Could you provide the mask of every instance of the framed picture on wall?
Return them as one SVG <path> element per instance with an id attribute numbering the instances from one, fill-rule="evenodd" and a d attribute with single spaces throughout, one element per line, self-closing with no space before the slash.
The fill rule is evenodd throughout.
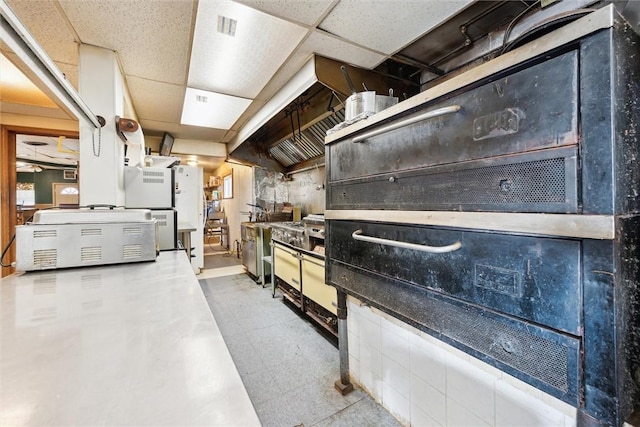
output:
<path id="1" fill-rule="evenodd" d="M 222 179 L 223 189 L 223 199 L 229 199 L 233 198 L 233 171 L 231 168 L 231 170 L 228 174 L 224 175 Z"/>

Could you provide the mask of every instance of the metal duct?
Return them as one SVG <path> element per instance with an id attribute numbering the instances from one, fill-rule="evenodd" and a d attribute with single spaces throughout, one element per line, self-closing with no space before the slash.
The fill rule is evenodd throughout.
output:
<path id="1" fill-rule="evenodd" d="M 345 120 L 343 103 L 352 92 L 341 70 L 343 63 L 315 55 L 299 73 L 254 116 L 247 125 L 240 130 L 229 150 L 230 156 L 241 161 L 284 172 L 296 165 L 324 155 L 324 140 L 327 131 Z M 346 65 L 349 75 L 358 87 L 362 85 L 375 92 L 386 95 L 391 88 L 396 93 L 402 93 L 407 91 L 394 77 Z"/>

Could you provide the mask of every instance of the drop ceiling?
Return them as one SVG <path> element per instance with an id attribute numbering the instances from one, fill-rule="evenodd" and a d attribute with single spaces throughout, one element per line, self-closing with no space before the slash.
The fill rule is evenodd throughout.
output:
<path id="1" fill-rule="evenodd" d="M 449 1 L 401 0 L 248 0 L 231 1 L 210 0 L 5 0 L 76 89 L 78 78 L 78 45 L 82 43 L 103 47 L 116 52 L 138 118 L 146 135 L 159 136 L 166 131 L 181 139 L 226 143 L 231 142 L 246 122 L 315 54 L 367 69 L 375 68 L 449 17 L 468 6 L 470 0 Z M 187 90 L 209 92 L 217 96 L 241 99 L 234 116 L 224 122 L 199 126 L 181 123 Z M 219 16 L 236 20 L 235 37 L 217 32 Z M 24 113 L 25 105 L 2 98 L 2 111 Z M 15 63 L 16 57 L 5 49 L 4 54 Z"/>
<path id="2" fill-rule="evenodd" d="M 79 158 L 79 139 L 59 137 L 60 138 L 18 134 L 16 137 L 16 156 L 17 170 L 20 172 L 26 172 L 33 171 L 33 168 L 37 166 L 41 169 L 76 169 Z"/>
<path id="3" fill-rule="evenodd" d="M 541 11 L 537 1 L 409 0 L 33 0 L 0 0 L 7 3 L 72 84 L 77 89 L 79 44 L 90 44 L 115 51 L 137 116 L 146 136 L 158 138 L 166 131 L 188 142 L 188 146 L 222 143 L 233 149 L 256 133 L 274 129 L 273 120 L 280 120 L 285 105 L 270 113 L 271 123 L 255 124 L 280 97 L 283 90 L 313 58 L 324 57 L 339 63 L 402 79 L 413 87 L 409 96 L 438 81 L 440 76 L 490 52 L 502 39 L 505 27 L 520 20 L 511 33 L 513 38 L 529 26 L 527 11 L 553 14 L 555 9 L 568 10 L 586 6 L 592 0 L 562 0 Z M 0 106 L 3 112 L 57 118 L 65 115 L 61 109 L 19 97 L 20 91 L 12 93 L 1 79 Z M 1 43 L 2 54 L 20 67 L 20 61 Z M 290 150 L 279 155 L 292 157 L 279 165 L 296 161 L 297 152 Z M 214 168 L 225 159 L 221 157 L 209 159 L 208 167 Z M 267 143 L 266 148 L 275 159 L 273 144 Z M 306 143 L 303 133 L 299 132 L 300 143 Z M 226 106 L 221 113 L 214 109 L 221 105 Z M 200 118 L 188 116 L 194 110 Z"/>

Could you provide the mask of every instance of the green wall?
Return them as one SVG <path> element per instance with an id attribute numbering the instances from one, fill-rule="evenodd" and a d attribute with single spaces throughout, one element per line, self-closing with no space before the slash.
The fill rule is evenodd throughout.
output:
<path id="1" fill-rule="evenodd" d="M 35 204 L 53 204 L 52 183 L 76 183 L 78 179 L 70 180 L 64 179 L 62 170 L 57 170 L 53 169 L 49 170 L 46 169 L 40 172 L 17 172 L 17 182 L 22 183 L 26 183 L 33 182 L 35 190 Z"/>

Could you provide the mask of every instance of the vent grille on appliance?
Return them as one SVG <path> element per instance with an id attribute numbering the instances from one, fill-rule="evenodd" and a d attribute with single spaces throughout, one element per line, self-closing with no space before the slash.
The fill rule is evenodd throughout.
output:
<path id="1" fill-rule="evenodd" d="M 124 228 L 123 229 L 123 233 L 124 235 L 128 235 L 141 234 L 142 232 L 142 228 L 140 227 L 126 227 Z"/>
<path id="2" fill-rule="evenodd" d="M 467 319 L 459 319 L 458 314 L 443 310 L 440 314 L 444 316 L 442 322 L 448 326 L 442 333 L 472 348 L 481 353 L 489 355 L 513 368 L 540 380 L 565 393 L 568 391 L 568 347 L 530 333 L 516 329 L 478 314 L 467 313 Z"/>
<path id="3" fill-rule="evenodd" d="M 57 237 L 57 230 L 53 229 L 49 230 L 34 230 L 33 232 L 33 236 L 34 238 L 53 237 Z"/>
<path id="4" fill-rule="evenodd" d="M 387 174 L 375 179 L 364 179 L 332 183 L 329 196 L 331 207 L 343 209 L 355 208 L 362 209 L 374 209 L 392 205 L 415 210 L 420 209 L 431 210 L 445 209 L 462 210 L 469 209 L 469 205 L 482 205 L 485 210 L 511 210 L 534 211 L 544 209 L 551 212 L 573 209 L 577 202 L 572 186 L 576 178 L 570 175 L 572 158 L 552 158 L 542 160 L 432 173 L 408 172 L 404 175 L 398 174 L 397 182 L 402 182 L 403 191 L 394 191 L 387 180 Z M 384 191 L 380 190 L 381 186 L 386 186 Z"/>
<path id="5" fill-rule="evenodd" d="M 102 260 L 102 249 L 99 245 L 95 247 L 85 247 L 81 248 L 81 262 L 97 262 Z"/>
<path id="6" fill-rule="evenodd" d="M 140 258 L 142 255 L 142 247 L 139 243 L 135 245 L 124 245 L 123 248 L 123 258 L 125 259 L 129 259 Z"/>
<path id="7" fill-rule="evenodd" d="M 143 183 L 149 183 L 164 184 L 165 180 L 165 176 L 163 172 L 153 171 L 143 171 Z"/>
<path id="8" fill-rule="evenodd" d="M 98 236 L 102 235 L 102 229 L 100 228 L 94 228 L 90 229 L 82 229 L 81 232 L 81 236 Z"/>
<path id="9" fill-rule="evenodd" d="M 272 157 L 285 167 L 324 155 L 324 139 L 328 130 L 340 123 L 344 121 L 344 110 L 340 110 L 326 118 L 310 126 L 299 134 L 297 132 L 268 150 Z"/>
<path id="10" fill-rule="evenodd" d="M 57 266 L 57 249 L 44 249 L 42 250 L 34 250 L 33 255 L 33 263 L 36 268 L 49 268 Z"/>
<path id="11" fill-rule="evenodd" d="M 492 166 L 449 172 L 433 174 L 420 177 L 422 186 L 429 189 L 429 193 L 421 196 L 421 201 L 448 204 L 505 204 L 562 203 L 566 202 L 565 158 L 553 158 L 527 162 Z"/>
<path id="12" fill-rule="evenodd" d="M 528 323 L 501 317 L 496 318 L 489 314 L 471 306 L 448 302 L 435 298 L 412 293 L 409 301 L 409 292 L 405 293 L 404 284 L 382 280 L 377 275 L 363 274 L 336 262 L 331 265 L 331 281 L 358 296 L 373 290 L 373 301 L 385 302 L 382 305 L 407 317 L 417 324 L 422 325 L 444 337 L 461 344 L 482 355 L 487 356 L 527 376 L 533 378 L 566 397 L 572 397 L 577 382 L 575 361 L 578 357 L 579 349 L 576 342 L 555 333 L 532 326 L 528 328 Z M 389 303 L 387 292 L 398 292 L 399 300 Z M 384 284 L 390 286 L 374 286 Z"/>
<path id="13" fill-rule="evenodd" d="M 153 215 L 153 218 L 157 220 L 157 223 L 159 227 L 163 226 L 167 226 L 167 215 L 165 214 L 157 214 Z"/>

